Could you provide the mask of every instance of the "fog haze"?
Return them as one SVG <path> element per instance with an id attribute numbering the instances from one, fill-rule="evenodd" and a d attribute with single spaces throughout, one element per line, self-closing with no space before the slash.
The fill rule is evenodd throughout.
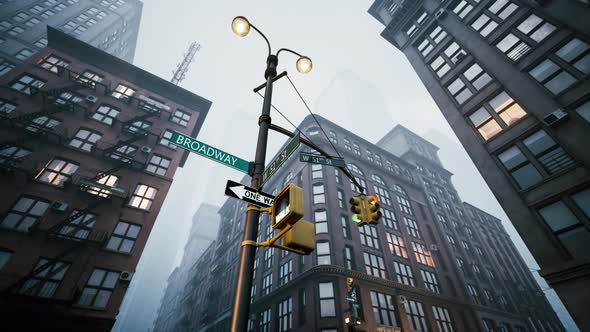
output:
<path id="1" fill-rule="evenodd" d="M 453 179 L 462 199 L 500 218 L 530 267 L 537 268 L 533 260 L 448 125 L 405 57 L 379 35 L 384 27 L 367 13 L 371 0 L 229 1 L 161 0 L 145 0 L 135 61 L 135 65 L 168 80 L 190 42 L 197 41 L 202 47 L 181 86 L 213 102 L 198 139 L 247 160 L 253 159 L 258 117 L 263 99 L 251 90 L 264 81 L 266 46 L 263 40 L 253 32 L 242 39 L 231 32 L 230 23 L 235 15 L 244 15 L 266 34 L 275 49 L 287 47 L 313 58 L 314 67 L 310 74 L 302 75 L 295 70 L 295 56 L 283 53 L 279 61 L 279 71 L 286 70 L 314 112 L 375 143 L 398 123 L 440 145 L 442 162 L 455 174 Z M 184 168 L 179 170 L 153 230 L 115 326 L 115 331 L 147 331 L 153 323 L 170 272 L 179 262 L 193 215 L 203 201 L 220 206 L 226 199 L 223 193 L 227 179 L 239 181 L 244 174 L 191 154 Z M 297 125 L 308 113 L 287 80 L 283 78 L 274 85 L 273 104 Z M 285 141 L 285 137 L 271 132 L 267 161 Z M 289 123 L 274 112 L 271 119 L 280 126 L 292 129 Z M 376 122 L 365 121 L 368 114 L 375 115 Z"/>

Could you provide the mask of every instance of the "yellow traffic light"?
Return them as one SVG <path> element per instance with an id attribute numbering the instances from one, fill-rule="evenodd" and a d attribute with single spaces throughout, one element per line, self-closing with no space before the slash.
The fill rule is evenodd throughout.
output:
<path id="1" fill-rule="evenodd" d="M 307 255 L 314 251 L 315 247 L 315 225 L 308 221 L 301 219 L 294 224 L 290 230 L 285 233 L 283 240 L 283 246 L 293 249 L 303 251 Z"/>
<path id="2" fill-rule="evenodd" d="M 382 213 L 380 211 L 380 206 L 378 203 L 378 196 L 376 195 L 369 195 L 364 198 L 366 213 L 367 211 L 367 217 L 366 222 L 370 224 L 377 224 L 379 223 L 379 219 L 382 217 Z"/>
<path id="3" fill-rule="evenodd" d="M 303 216 L 304 212 L 303 193 L 303 189 L 291 183 L 288 183 L 275 198 L 271 207 L 271 224 L 274 229 L 283 229 L 288 224 L 294 224 L 300 220 Z"/>
<path id="4" fill-rule="evenodd" d="M 365 202 L 364 201 L 361 197 L 352 197 L 349 201 L 351 205 L 351 209 L 350 209 L 353 214 L 352 216 L 352 220 L 356 222 L 358 226 L 362 226 L 366 224 L 367 223 L 365 207 L 364 206 Z"/>

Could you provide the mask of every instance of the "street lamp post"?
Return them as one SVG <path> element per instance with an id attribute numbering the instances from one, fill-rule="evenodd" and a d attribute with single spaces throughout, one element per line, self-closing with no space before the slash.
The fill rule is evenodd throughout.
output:
<path id="1" fill-rule="evenodd" d="M 281 51 L 286 51 L 299 56 L 296 65 L 298 72 L 307 73 L 312 69 L 311 59 L 291 50 L 282 48 L 277 51 L 276 55 L 272 54 L 271 46 L 266 36 L 244 17 L 238 15 L 232 22 L 232 30 L 239 36 L 246 36 L 252 28 L 262 36 L 266 42 L 268 47 L 267 65 L 265 71 L 266 87 L 261 114 L 258 121 L 259 125 L 259 130 L 251 181 L 251 187 L 261 190 L 262 184 L 262 174 L 264 170 L 269 128 L 271 124 L 270 114 L 273 83 L 277 75 L 278 56 Z M 242 332 L 247 330 L 254 261 L 256 248 L 252 243 L 256 240 L 260 213 L 253 205 L 249 204 L 247 209 L 245 226 L 237 278 L 231 325 L 231 332 Z"/>

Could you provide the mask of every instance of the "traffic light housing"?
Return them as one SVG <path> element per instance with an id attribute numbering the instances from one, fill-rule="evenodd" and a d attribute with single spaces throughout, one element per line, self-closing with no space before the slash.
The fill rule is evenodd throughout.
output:
<path id="1" fill-rule="evenodd" d="M 276 229 L 283 229 L 288 224 L 294 224 L 302 218 L 304 213 L 303 189 L 291 183 L 290 183 L 285 186 L 275 198 L 271 207 L 271 226 Z"/>
<path id="2" fill-rule="evenodd" d="M 382 216 L 382 214 L 380 210 L 380 206 L 378 203 L 378 196 L 376 195 L 369 195 L 364 198 L 366 213 L 367 211 L 367 217 L 366 222 L 370 224 L 378 224 L 380 219 Z"/>
<path id="3" fill-rule="evenodd" d="M 349 202 L 350 202 L 351 206 L 351 212 L 353 213 L 352 218 L 357 224 L 358 226 L 362 226 L 366 224 L 367 223 L 365 207 L 364 205 L 365 203 L 362 197 L 352 197 Z"/>
<path id="4" fill-rule="evenodd" d="M 302 251 L 307 255 L 314 251 L 315 247 L 315 227 L 314 223 L 301 219 L 294 224 L 293 224 L 291 229 L 284 234 L 283 241 L 283 246 L 294 249 Z"/>

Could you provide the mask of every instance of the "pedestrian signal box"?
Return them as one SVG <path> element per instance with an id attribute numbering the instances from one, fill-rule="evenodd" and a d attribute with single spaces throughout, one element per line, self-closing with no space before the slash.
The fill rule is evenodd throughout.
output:
<path id="1" fill-rule="evenodd" d="M 283 245 L 286 247 L 303 251 L 307 255 L 314 251 L 315 247 L 315 225 L 311 222 L 302 219 L 297 221 L 293 226 L 284 236 L 283 241 Z"/>
<path id="2" fill-rule="evenodd" d="M 288 224 L 292 225 L 298 222 L 303 216 L 304 212 L 303 189 L 291 183 L 290 183 L 285 186 L 275 198 L 271 207 L 271 224 L 274 229 L 283 229 Z"/>

